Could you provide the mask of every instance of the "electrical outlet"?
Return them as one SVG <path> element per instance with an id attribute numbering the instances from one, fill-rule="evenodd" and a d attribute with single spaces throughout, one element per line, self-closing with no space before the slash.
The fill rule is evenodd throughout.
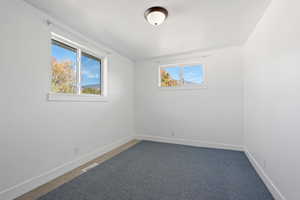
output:
<path id="1" fill-rule="evenodd" d="M 173 131 L 171 131 L 171 136 L 174 137 L 175 136 L 175 132 Z"/>

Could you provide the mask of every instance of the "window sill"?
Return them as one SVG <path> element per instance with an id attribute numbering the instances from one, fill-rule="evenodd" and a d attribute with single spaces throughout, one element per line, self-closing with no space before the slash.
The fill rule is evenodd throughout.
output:
<path id="1" fill-rule="evenodd" d="M 107 97 L 96 95 L 80 94 L 82 95 L 72 94 L 68 94 L 52 93 L 48 93 L 48 101 L 62 101 L 79 102 L 106 102 L 108 101 Z"/>
<path id="2" fill-rule="evenodd" d="M 174 90 L 198 90 L 205 89 L 209 88 L 205 85 L 200 85 L 198 86 L 189 86 L 173 87 L 159 87 L 161 86 L 157 87 L 161 90 L 171 91 Z"/>

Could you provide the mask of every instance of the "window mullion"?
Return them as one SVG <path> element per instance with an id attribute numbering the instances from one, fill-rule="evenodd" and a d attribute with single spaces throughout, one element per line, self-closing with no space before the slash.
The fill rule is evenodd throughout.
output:
<path id="1" fill-rule="evenodd" d="M 77 67 L 76 74 L 77 78 L 76 76 L 77 80 L 77 94 L 80 95 L 81 93 L 81 53 L 82 55 L 81 49 L 77 49 Z"/>
<path id="2" fill-rule="evenodd" d="M 184 85 L 184 77 L 183 72 L 184 74 L 183 69 L 183 68 L 184 67 L 180 66 L 180 80 L 182 85 Z"/>

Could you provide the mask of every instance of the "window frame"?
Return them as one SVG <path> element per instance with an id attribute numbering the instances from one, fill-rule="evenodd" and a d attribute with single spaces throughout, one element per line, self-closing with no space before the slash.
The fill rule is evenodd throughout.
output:
<path id="1" fill-rule="evenodd" d="M 48 100 L 51 101 L 100 101 L 107 102 L 107 82 L 108 84 L 107 75 L 107 59 L 108 61 L 107 55 L 102 54 L 98 52 L 80 44 L 72 41 L 66 38 L 55 33 L 51 32 L 50 48 L 53 40 L 75 50 L 77 55 L 76 58 L 76 93 L 56 93 L 51 91 L 52 67 L 50 64 L 50 91 L 48 94 Z M 84 53 L 99 60 L 101 64 L 100 69 L 100 77 L 101 75 L 100 83 L 101 95 L 95 94 L 87 94 L 81 93 L 81 57 L 82 53 Z"/>
<path id="2" fill-rule="evenodd" d="M 158 88 L 162 90 L 185 90 L 202 89 L 206 89 L 207 87 L 207 77 L 206 68 L 206 64 L 205 64 L 201 62 L 193 62 L 191 63 L 187 63 L 169 64 L 165 64 L 159 65 L 158 70 Z M 170 87 L 162 87 L 161 84 L 161 69 L 165 68 L 178 67 L 180 68 L 180 76 L 183 77 L 184 75 L 183 71 L 184 67 L 193 66 L 197 66 L 195 65 L 200 65 L 202 66 L 203 74 L 203 82 L 200 84 L 190 85 L 186 85 Z"/>

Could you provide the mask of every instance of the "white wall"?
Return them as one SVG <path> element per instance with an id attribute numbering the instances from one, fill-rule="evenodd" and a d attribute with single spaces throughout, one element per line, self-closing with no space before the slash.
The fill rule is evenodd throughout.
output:
<path id="1" fill-rule="evenodd" d="M 211 52 L 204 52 L 161 59 L 160 63 L 193 63 L 197 62 L 204 63 L 206 67 L 207 85 L 207 89 L 189 90 L 165 90 L 158 88 L 158 69 L 159 63 L 152 61 L 143 61 L 136 64 L 135 74 L 136 84 L 136 96 L 135 100 L 136 106 L 136 134 L 154 138 L 162 137 L 167 140 L 179 141 L 178 139 L 184 140 L 183 143 L 192 143 L 201 145 L 214 146 L 233 148 L 238 148 L 242 145 L 243 129 L 242 98 L 243 94 L 242 85 L 243 87 L 242 74 L 241 50 L 238 46 Z M 204 55 L 212 55 L 205 58 L 200 57 Z M 172 132 L 175 134 L 173 137 Z"/>
<path id="2" fill-rule="evenodd" d="M 153 61 L 138 62 L 134 71 L 134 63 L 113 52 L 109 57 L 109 99 L 108 103 L 98 102 L 48 102 L 46 98 L 50 85 L 50 31 L 36 10 L 19 0 L 6 0 L 0 2 L 1 45 L 0 50 L 0 86 L 1 92 L 0 111 L 0 199 L 10 199 L 62 173 L 124 141 L 135 132 L 144 137 L 188 142 L 203 145 L 239 149 L 243 144 L 243 130 L 246 148 L 280 192 L 279 197 L 294 200 L 298 199 L 300 195 L 298 188 L 300 184 L 299 138 L 300 126 L 298 122 L 300 117 L 300 75 L 299 64 L 300 50 L 299 1 L 273 0 L 265 15 L 244 47 L 244 92 L 243 88 L 243 73 L 240 46 L 225 49 L 161 59 L 161 63 L 186 63 L 198 61 L 206 64 L 208 88 L 196 90 L 162 90 L 157 87 L 158 63 Z M 136 131 L 134 131 L 133 118 L 133 101 L 136 105 L 135 110 Z M 133 99 L 133 80 L 136 80 L 135 99 Z M 203 54 L 212 56 L 202 58 Z"/>
<path id="3" fill-rule="evenodd" d="M 254 32 L 245 46 L 245 144 L 248 150 L 253 156 L 273 183 L 277 190 L 278 199 L 283 198 L 290 200 L 298 200 L 300 197 L 300 175 L 299 171 L 300 167 L 300 124 L 299 122 L 300 116 L 300 21 L 300 2 L 296 0 L 273 0 Z"/>
<path id="4" fill-rule="evenodd" d="M 1 26 L 0 35 L 1 40 L 0 51 L 0 87 L 1 91 L 0 110 L 0 199 L 10 199 L 15 195 L 32 187 L 41 180 L 48 180 L 44 177 L 37 177 L 56 168 L 58 169 L 57 175 L 65 171 L 58 167 L 65 165 L 70 168 L 78 165 L 78 159 L 83 162 L 85 157 L 90 159 L 98 153 L 110 149 L 108 145 L 119 144 L 120 140 L 126 140 L 129 136 L 134 134 L 133 115 L 133 81 L 134 63 L 127 59 L 113 52 L 109 57 L 108 71 L 109 75 L 108 102 L 50 102 L 46 100 L 46 95 L 49 91 L 50 85 L 50 32 L 37 11 L 20 0 L 6 0 L 0 2 L 0 22 Z M 29 182 L 15 188 L 11 187 L 28 180 Z M 77 155 L 75 148 L 79 150 Z"/>

